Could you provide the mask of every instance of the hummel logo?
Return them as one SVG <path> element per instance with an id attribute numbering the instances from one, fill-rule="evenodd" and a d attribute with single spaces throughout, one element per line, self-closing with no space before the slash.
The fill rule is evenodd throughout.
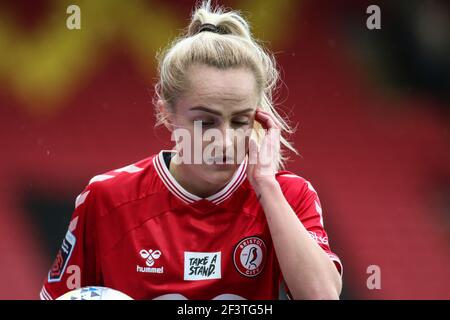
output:
<path id="1" fill-rule="evenodd" d="M 141 258 L 146 259 L 146 265 L 149 267 L 142 267 L 138 265 L 137 264 L 136 270 L 137 272 L 148 273 L 162 273 L 164 272 L 163 267 L 151 267 L 155 264 L 155 260 L 159 259 L 162 255 L 161 251 L 157 250 L 151 250 L 153 249 L 147 250 L 144 249 L 139 252 Z"/>
<path id="2" fill-rule="evenodd" d="M 161 252 L 158 250 L 153 251 L 152 249 L 148 250 L 148 251 L 144 249 L 140 251 L 140 256 L 145 259 L 147 259 L 146 262 L 147 266 L 153 266 L 155 262 L 154 260 L 159 258 L 161 256 Z"/>

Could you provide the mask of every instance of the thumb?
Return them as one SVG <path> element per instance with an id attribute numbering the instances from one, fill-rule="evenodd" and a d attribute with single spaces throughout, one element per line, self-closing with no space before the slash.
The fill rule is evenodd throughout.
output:
<path id="1" fill-rule="evenodd" d="M 250 180 L 252 178 L 254 169 L 257 162 L 258 156 L 258 146 L 256 142 L 253 138 L 250 138 L 249 141 L 248 160 L 246 173 Z"/>

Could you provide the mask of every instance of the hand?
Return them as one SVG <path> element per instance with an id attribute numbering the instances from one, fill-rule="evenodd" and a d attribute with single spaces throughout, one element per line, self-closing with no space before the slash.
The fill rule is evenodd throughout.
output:
<path id="1" fill-rule="evenodd" d="M 255 115 L 255 121 L 258 121 L 266 131 L 259 148 L 255 140 L 250 137 L 249 146 L 249 158 L 247 170 L 247 176 L 254 189 L 258 196 L 260 196 L 260 192 L 263 186 L 276 182 L 275 178 L 275 174 L 277 171 L 277 156 L 279 155 L 280 147 L 280 126 L 278 121 L 274 116 L 267 112 L 259 109 L 257 109 Z"/>

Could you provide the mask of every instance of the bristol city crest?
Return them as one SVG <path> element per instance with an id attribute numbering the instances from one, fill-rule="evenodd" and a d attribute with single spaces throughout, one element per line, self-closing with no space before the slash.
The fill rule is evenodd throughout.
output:
<path id="1" fill-rule="evenodd" d="M 239 273 L 247 277 L 252 277 L 256 276 L 261 273 L 265 264 L 267 253 L 266 246 L 263 240 L 257 237 L 252 236 L 242 239 L 236 246 L 233 254 L 233 258 L 234 264 Z"/>

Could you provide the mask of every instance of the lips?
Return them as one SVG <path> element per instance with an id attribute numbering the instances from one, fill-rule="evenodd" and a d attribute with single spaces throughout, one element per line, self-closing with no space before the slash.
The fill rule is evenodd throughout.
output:
<path id="1" fill-rule="evenodd" d="M 234 158 L 231 157 L 227 157 L 225 156 L 221 158 L 214 158 L 210 159 L 211 162 L 215 164 L 234 164 Z"/>

